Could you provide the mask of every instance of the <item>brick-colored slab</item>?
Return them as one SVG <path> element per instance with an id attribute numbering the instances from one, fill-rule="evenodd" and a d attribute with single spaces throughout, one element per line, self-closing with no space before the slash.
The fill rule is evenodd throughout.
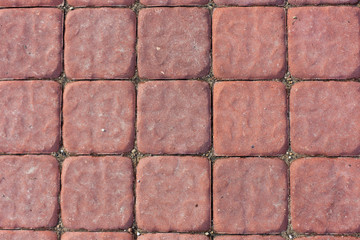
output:
<path id="1" fill-rule="evenodd" d="M 246 156 L 257 155 L 269 156 L 272 155 L 279 155 L 285 153 L 288 147 L 287 132 L 286 93 L 285 86 L 279 82 L 222 82 L 215 84 L 214 91 L 214 149 L 216 155 Z"/>
<path id="2" fill-rule="evenodd" d="M 183 8 L 154 8 L 141 10 L 139 14 L 139 21 L 138 32 L 139 36 L 138 43 L 138 69 L 140 77 L 151 79 L 188 79 L 200 77 L 207 75 L 210 70 L 210 26 L 211 22 L 208 10 L 203 8 Z"/>
<path id="3" fill-rule="evenodd" d="M 66 159 L 63 165 L 61 198 L 62 220 L 65 227 L 73 229 L 85 229 L 89 230 L 106 229 L 125 229 L 131 226 L 133 219 L 133 171 L 131 159 L 123 157 L 95 157 L 86 156 L 82 157 L 73 157 Z"/>
<path id="4" fill-rule="evenodd" d="M 288 0 L 289 3 L 293 5 L 304 5 L 309 4 L 313 5 L 326 4 L 354 4 L 358 3 L 358 0 Z"/>
<path id="5" fill-rule="evenodd" d="M 292 163 L 290 168 L 291 204 L 291 213 L 293 229 L 297 232 L 304 233 L 352 233 L 359 232 L 360 212 L 360 159 L 342 158 L 305 158 L 299 159 Z"/>
<path id="6" fill-rule="evenodd" d="M 0 118 L 0 152 L 5 153 L 48 153 L 57 151 L 59 147 L 60 135 L 60 111 L 61 91 L 59 83 L 48 81 L 5 81 L 0 83 L 0 107 L 1 111 Z"/>
<path id="7" fill-rule="evenodd" d="M 209 240 L 209 238 L 204 235 L 185 234 L 171 233 L 158 233 L 154 234 L 145 234 L 138 237 L 137 239 L 142 240 Z"/>
<path id="8" fill-rule="evenodd" d="M 42 8 L 36 8 L 32 9 L 0 9 L 0 79 L 17 79 L 40 78 L 55 78 L 59 76 L 62 70 L 61 64 L 62 60 L 62 41 L 63 19 L 63 12 L 58 9 Z"/>
<path id="9" fill-rule="evenodd" d="M 227 159 L 219 159 L 215 162 L 213 175 L 214 227 L 215 231 L 220 233 L 241 234 L 274 233 L 278 233 L 286 229 L 287 223 L 287 167 L 284 161 L 280 159 L 260 158 L 231 158 Z"/>
<path id="10" fill-rule="evenodd" d="M 222 79 L 268 79 L 281 78 L 284 76 L 286 69 L 285 54 L 286 56 L 285 37 L 285 12 L 283 8 L 271 7 L 263 7 L 241 8 L 232 7 L 230 8 L 219 8 L 214 10 L 213 17 L 213 69 L 215 77 Z"/>
<path id="11" fill-rule="evenodd" d="M 86 81 L 82 82 L 77 82 L 66 85 L 64 95 L 63 122 L 64 120 L 63 133 L 64 145 L 67 151 L 75 153 L 80 153 L 84 154 L 93 153 L 117 153 L 128 152 L 133 148 L 135 131 L 134 127 L 135 123 L 135 87 L 131 82 L 119 81 Z"/>
<path id="12" fill-rule="evenodd" d="M 140 0 L 141 3 L 145 5 L 152 6 L 167 6 L 192 5 L 204 5 L 208 3 L 210 1 L 208 0 Z"/>
<path id="13" fill-rule="evenodd" d="M 70 5 L 75 6 L 125 6 L 123 5 L 127 6 L 131 5 L 136 1 L 134 0 L 69 0 L 66 2 Z"/>
<path id="14" fill-rule="evenodd" d="M 213 239 L 218 240 L 283 240 L 285 239 L 280 236 L 269 236 L 257 235 L 243 236 L 239 236 L 234 235 L 230 236 L 217 236 Z M 346 240 L 348 239 L 344 239 L 342 240 Z M 311 240 L 310 238 L 309 240 Z"/>
<path id="15" fill-rule="evenodd" d="M 160 157 L 150 157 L 141 159 L 138 165 L 137 172 L 136 195 L 136 218 L 138 227 L 142 230 L 153 232 L 167 232 L 171 231 L 184 232 L 194 232 L 206 231 L 210 229 L 210 213 L 211 209 L 210 198 L 210 164 L 206 158 L 196 157 L 179 157 L 175 156 L 171 157 L 162 156 Z"/>
<path id="16" fill-rule="evenodd" d="M 284 0 L 214 0 L 214 2 L 218 5 L 231 5 L 244 6 L 263 5 L 282 5 L 284 4 Z"/>
<path id="17" fill-rule="evenodd" d="M 297 239 L 299 240 L 358 240 L 358 238 L 349 236 L 311 236 L 309 237 L 301 237 Z"/>
<path id="18" fill-rule="evenodd" d="M 359 155 L 360 153 L 360 90 L 360 83 L 354 82 L 303 82 L 294 85 L 291 91 L 290 98 L 290 121 L 291 125 L 290 130 L 291 141 L 293 150 L 298 153 L 312 155 L 331 155 L 335 156 L 346 155 Z"/>
<path id="19" fill-rule="evenodd" d="M 59 175 L 58 165 L 56 159 L 50 156 L 0 156 L 0 228 L 5 228 L 9 229 L 18 228 L 31 228 L 52 227 L 56 225 L 58 220 L 58 207 Z"/>
<path id="20" fill-rule="evenodd" d="M 18 231 L 20 230 L 15 231 L 3 230 L 5 231 L 0 231 L 0 239 L 3 240 L 57 240 L 57 236 L 55 232 L 45 231 Z"/>
<path id="21" fill-rule="evenodd" d="M 32 6 L 55 6 L 59 5 L 63 3 L 63 0 L 1 0 L 0 3 L 0 7 L 15 7 Z"/>
<path id="22" fill-rule="evenodd" d="M 210 130 L 211 126 L 210 101 L 210 90 L 209 86 L 206 82 L 194 81 L 154 81 L 140 84 L 138 88 L 138 115 L 137 128 L 138 132 L 137 139 L 137 145 L 139 150 L 144 153 L 161 154 L 165 153 L 170 154 L 188 154 L 201 153 L 205 152 L 209 149 L 211 140 Z"/>
<path id="23" fill-rule="evenodd" d="M 129 78 L 134 75 L 135 67 L 135 52 L 136 30 L 136 17 L 134 12 L 129 9 L 111 8 L 92 8 L 88 9 L 79 9 L 71 11 L 67 14 L 65 26 L 66 26 L 65 37 L 65 72 L 68 77 L 72 79 L 116 79 Z"/>
<path id="24" fill-rule="evenodd" d="M 360 77 L 360 9 L 356 7 L 344 6 L 339 7 L 310 7 L 290 8 L 288 12 L 288 30 L 289 72 L 295 77 L 305 79 L 344 79 Z"/>
<path id="25" fill-rule="evenodd" d="M 132 240 L 133 238 L 130 234 L 126 233 L 112 232 L 103 232 L 99 233 L 91 232 L 67 232 L 62 235 L 61 240 Z"/>

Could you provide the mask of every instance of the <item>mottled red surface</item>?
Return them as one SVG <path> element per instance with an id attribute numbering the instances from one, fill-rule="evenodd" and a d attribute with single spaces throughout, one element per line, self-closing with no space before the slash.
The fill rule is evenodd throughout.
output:
<path id="1" fill-rule="evenodd" d="M 206 231 L 210 229 L 210 213 L 211 209 L 210 198 L 210 164 L 206 158 L 196 157 L 161 156 L 157 157 L 149 157 L 141 159 L 137 168 L 136 199 L 136 218 L 138 228 L 150 232 L 167 232 L 171 231 L 182 232 L 194 232 Z"/>
<path id="2" fill-rule="evenodd" d="M 56 225 L 58 220 L 58 208 L 59 176 L 58 164 L 55 158 L 48 156 L 0 156 L 0 228 L 12 229 L 17 228 L 31 228 L 52 227 Z"/>
<path id="3" fill-rule="evenodd" d="M 135 67 L 136 15 L 132 10 L 119 8 L 89 8 L 87 9 L 79 9 L 71 11 L 67 14 L 65 26 L 66 27 L 65 36 L 65 72 L 67 76 L 72 79 L 117 79 L 130 78 L 134 75 Z"/>
<path id="4" fill-rule="evenodd" d="M 138 115 L 137 128 L 138 132 L 137 139 L 137 144 L 139 151 L 146 153 L 159 154 L 167 153 L 168 154 L 186 154 L 203 153 L 210 149 L 211 135 L 210 90 L 208 83 L 197 81 L 152 81 L 145 83 L 141 83 L 138 88 Z"/>
<path id="5" fill-rule="evenodd" d="M 356 240 L 359 238 L 348 236 L 310 236 L 308 237 L 303 237 L 297 238 L 300 240 Z"/>
<path id="6" fill-rule="evenodd" d="M 312 155 L 330 155 L 334 156 L 347 155 L 360 155 L 360 83 L 354 82 L 334 82 L 304 82 L 295 84 L 291 90 L 290 99 L 290 135 L 293 150 L 298 153 Z"/>
<path id="7" fill-rule="evenodd" d="M 41 78 L 55 78 L 59 76 L 61 72 L 63 16 L 63 12 L 58 9 L 42 8 L 33 8 L 31 9 L 1 9 L 0 12 L 0 66 L 0 79 L 18 79 Z"/>
<path id="8" fill-rule="evenodd" d="M 285 54 L 286 56 L 285 35 L 285 12 L 283 8 L 271 7 L 262 7 L 242 8 L 233 7 L 229 8 L 216 8 L 213 14 L 213 70 L 215 78 L 226 79 L 268 79 L 281 78 L 284 76 L 286 69 Z"/>
<path id="9" fill-rule="evenodd" d="M 204 8 L 187 8 L 179 7 L 177 8 L 153 8 L 141 10 L 139 14 L 138 39 L 138 69 L 140 78 L 155 79 L 188 79 L 205 76 L 210 72 L 210 33 L 211 35 L 210 27 L 211 21 L 209 11 Z"/>
<path id="10" fill-rule="evenodd" d="M 293 228 L 296 232 L 305 233 L 305 232 L 322 234 L 327 233 L 352 233 L 359 232 L 360 212 L 360 159 L 346 158 L 304 158 L 297 160 L 291 164 L 290 171 L 290 183 L 291 189 L 290 193 L 291 199 L 291 215 Z"/>
<path id="11" fill-rule="evenodd" d="M 136 1 L 134 0 L 67 0 L 67 2 L 69 5 L 78 6 L 120 6 L 126 5 L 127 6 L 131 5 Z"/>
<path id="12" fill-rule="evenodd" d="M 55 6 L 59 5 L 63 3 L 63 0 L 1 0 L 0 3 L 0 7 L 15 7 L 32 6 Z"/>
<path id="13" fill-rule="evenodd" d="M 204 235 L 183 234 L 174 233 L 158 233 L 154 234 L 145 234 L 138 237 L 137 239 L 142 240 L 209 240 L 209 238 Z"/>
<path id="14" fill-rule="evenodd" d="M 213 103 L 214 123 L 214 150 L 216 155 L 246 156 L 255 155 L 261 155 L 265 156 L 278 155 L 285 153 L 288 147 L 287 132 L 286 93 L 285 86 L 279 82 L 264 82 L 226 82 L 216 83 L 214 87 L 214 99 Z"/>
<path id="15" fill-rule="evenodd" d="M 85 229 L 89 230 L 106 229 L 126 229 L 131 226 L 133 219 L 133 204 L 134 200 L 133 191 L 133 171 L 131 159 L 117 156 L 97 157 L 83 156 L 85 157 L 71 157 L 66 159 L 63 165 L 62 174 L 61 207 L 62 211 L 61 213 L 64 226 L 71 229 Z"/>
<path id="16" fill-rule="evenodd" d="M 208 3 L 210 1 L 208 0 L 140 0 L 141 3 L 145 5 L 152 6 L 171 6 L 188 5 L 204 5 Z"/>
<path id="17" fill-rule="evenodd" d="M 0 231 L 0 239 L 3 240 L 57 240 L 57 236 L 55 232 L 45 231 L 25 231 L 21 230 L 13 231 L 3 230 L 5 231 Z"/>
<path id="18" fill-rule="evenodd" d="M 217 236 L 213 239 L 218 240 L 283 240 L 285 239 L 280 236 L 272 236 L 270 235 L 266 236 L 262 235 L 258 235 L 240 236 L 233 235 L 231 236 Z M 348 239 L 343 239 L 346 240 Z"/>
<path id="19" fill-rule="evenodd" d="M 288 0 L 289 3 L 295 5 L 301 5 L 310 4 L 314 5 L 323 4 L 355 4 L 359 1 L 357 0 Z"/>
<path id="20" fill-rule="evenodd" d="M 284 0 L 214 0 L 214 2 L 218 5 L 234 5 L 243 6 L 262 5 L 282 5 L 284 4 Z"/>
<path id="21" fill-rule="evenodd" d="M 289 70 L 293 77 L 305 79 L 343 79 L 360 77 L 360 11 L 359 7 L 342 6 L 340 7 L 310 7 L 290 8 L 288 12 L 288 36 Z"/>
<path id="22" fill-rule="evenodd" d="M 220 233 L 241 234 L 274 233 L 279 233 L 287 228 L 287 167 L 284 161 L 280 159 L 260 158 L 229 158 L 216 160 L 213 172 L 213 207 L 214 227 L 215 231 Z"/>
<path id="23" fill-rule="evenodd" d="M 133 238 L 130 234 L 126 233 L 114 232 L 103 232 L 99 233 L 93 232 L 67 232 L 62 235 L 61 240 L 132 240 Z"/>
<path id="24" fill-rule="evenodd" d="M 0 152 L 9 153 L 48 153 L 57 151 L 59 147 L 60 135 L 60 111 L 61 91 L 59 83 L 49 81 L 4 81 L 0 83 L 0 107 L 1 111 L 0 118 Z"/>
<path id="25" fill-rule="evenodd" d="M 98 81 L 94 82 L 86 81 L 67 84 L 64 91 L 63 126 L 63 137 L 64 145 L 67 151 L 77 153 L 115 153 L 128 152 L 133 148 L 135 131 L 134 127 L 135 117 L 135 88 L 132 82 L 118 81 Z"/>

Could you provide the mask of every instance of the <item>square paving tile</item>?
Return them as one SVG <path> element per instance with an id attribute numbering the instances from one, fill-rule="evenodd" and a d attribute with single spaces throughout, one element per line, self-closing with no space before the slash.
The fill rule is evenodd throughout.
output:
<path id="1" fill-rule="evenodd" d="M 63 3 L 63 0 L 1 0 L 0 3 L 0 7 L 15 7 L 34 6 L 57 6 Z"/>
<path id="2" fill-rule="evenodd" d="M 220 6 L 224 5 L 228 6 L 231 5 L 244 6 L 248 6 L 267 5 L 282 5 L 284 4 L 284 0 L 214 0 L 215 3 Z"/>
<path id="3" fill-rule="evenodd" d="M 135 1 L 136 0 L 67 0 L 67 2 L 69 5 L 76 6 L 128 6 L 132 5 Z"/>
<path id="4" fill-rule="evenodd" d="M 18 230 L 14 231 L 6 230 L 0 230 L 0 239 L 5 240 L 57 240 L 57 236 L 55 232 L 45 231 L 30 231 Z"/>
<path id="5" fill-rule="evenodd" d="M 133 240 L 133 238 L 130 234 L 126 233 L 114 232 L 97 232 L 99 233 L 93 232 L 67 232 L 62 235 L 61 240 Z"/>

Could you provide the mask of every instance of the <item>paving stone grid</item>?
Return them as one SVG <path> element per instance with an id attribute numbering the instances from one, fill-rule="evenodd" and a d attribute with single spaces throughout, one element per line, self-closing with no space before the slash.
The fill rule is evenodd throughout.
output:
<path id="1" fill-rule="evenodd" d="M 267 38 L 285 47 L 279 52 L 271 49 L 271 45 L 259 50 L 276 62 L 276 67 L 266 65 L 266 59 L 259 60 L 267 71 L 261 72 L 256 60 L 263 55 L 245 59 L 234 58 L 245 65 L 241 71 L 234 69 L 226 59 L 215 59 L 216 41 L 231 41 L 223 37 L 222 26 L 217 37 L 214 28 L 214 19 L 225 19 L 233 14 L 250 18 L 263 13 L 255 7 L 267 5 L 262 0 L 254 4 L 244 1 L 245 8 L 253 8 L 253 13 L 238 12 L 222 15 L 221 11 L 232 8 L 235 1 L 204 2 L 181 6 L 178 1 L 171 1 L 176 7 L 161 6 L 175 11 L 167 16 L 182 15 L 175 9 L 200 7 L 210 12 L 210 32 L 195 29 L 196 34 L 209 37 L 210 62 L 206 62 L 206 43 L 187 53 L 201 62 L 171 63 L 166 70 L 178 64 L 189 71 L 156 72 L 156 66 L 146 67 L 138 53 L 150 47 L 139 41 L 139 35 L 157 37 L 148 32 L 139 33 L 140 20 L 139 12 L 158 8 L 123 0 L 102 5 L 93 0 L 96 7 L 73 7 L 68 0 L 59 6 L 45 7 L 50 1 L 18 1 L 20 5 L 13 5 L 14 1 L 0 0 L 0 12 L 9 9 L 35 9 L 61 9 L 62 32 L 56 32 L 57 20 L 49 19 L 54 29 L 40 28 L 52 32 L 50 40 L 62 39 L 65 43 L 45 50 L 39 45 L 32 49 L 21 46 L 28 55 L 33 51 L 44 51 L 44 56 L 51 56 L 43 66 L 36 57 L 25 69 L 36 68 L 30 75 L 17 72 L 16 67 L 0 65 L 0 104 L 12 101 L 13 92 L 24 96 L 24 102 L 0 106 L 16 123 L 8 125 L 9 119 L 0 118 L 0 127 L 9 126 L 10 130 L 0 136 L 0 192 L 4 192 L 2 198 L 17 197 L 17 192 L 1 185 L 9 179 L 20 194 L 26 194 L 28 185 L 32 188 L 34 199 L 25 199 L 18 207 L 0 200 L 0 239 L 42 239 L 46 240 L 111 239 L 164 239 L 273 240 L 303 238 L 318 240 L 340 239 L 351 240 L 360 238 L 360 126 L 360 103 L 359 1 L 307 1 L 306 7 L 315 7 L 314 12 L 323 7 L 353 7 L 337 11 L 329 10 L 336 20 L 348 16 L 350 27 L 345 27 L 329 22 L 335 30 L 327 39 L 336 39 L 336 32 L 340 31 L 348 42 L 355 38 L 359 44 L 352 45 L 328 43 L 325 48 L 334 48 L 335 54 L 329 53 L 329 58 L 339 60 L 331 65 L 316 54 L 316 50 L 322 54 L 324 49 L 315 49 L 296 40 L 300 32 L 293 24 L 304 19 L 304 24 L 311 24 L 298 1 L 270 1 L 272 6 L 280 5 L 269 16 L 263 15 L 264 21 L 272 23 L 267 27 L 277 31 L 282 18 L 277 9 L 285 10 L 283 40 L 262 29 Z M 138 35 L 124 43 L 131 50 L 132 42 L 137 46 L 134 52 L 113 53 L 108 61 L 116 62 L 125 55 L 128 62 L 123 62 L 124 67 L 106 72 L 93 63 L 88 64 L 95 72 L 90 75 L 72 62 L 66 75 L 66 20 L 78 9 L 99 9 L 105 5 L 109 9 L 132 9 L 136 18 L 136 29 L 113 29 Z M 165 115 L 177 115 L 177 107 L 200 119 L 202 123 L 188 122 L 187 127 L 197 125 L 187 133 L 192 137 L 189 144 L 183 135 L 148 131 L 153 123 L 151 112 L 166 108 Z M 100 108 L 92 103 L 109 100 L 96 89 L 103 89 L 112 97 L 127 96 L 116 101 L 118 107 L 134 111 L 120 112 L 107 109 L 110 124 L 97 132 L 84 130 L 84 126 L 98 127 L 105 123 L 95 117 L 90 121 L 80 118 Z M 26 102 L 40 105 L 47 101 L 37 116 L 33 116 L 24 124 L 46 134 L 40 135 L 15 130 L 23 124 L 14 109 L 26 109 Z M 243 109 L 264 120 L 263 124 L 255 124 L 249 132 L 243 132 L 232 123 L 238 119 L 242 122 L 252 121 L 235 111 L 228 116 L 225 111 Z M 121 199 L 121 205 L 107 208 L 109 199 L 101 199 L 105 204 L 99 217 L 95 219 L 92 213 L 99 209 L 85 201 L 96 201 L 101 194 L 108 194 L 115 199 Z M 167 208 L 187 207 L 193 205 L 191 218 L 179 218 L 183 212 L 166 212 Z M 181 90 L 183 99 L 173 106 L 169 103 L 163 104 L 164 99 L 176 99 L 176 88 Z M 78 51 L 79 46 L 69 46 L 79 59 L 97 46 Z M 153 184 L 152 175 L 164 194 L 174 193 L 175 197 L 166 194 L 165 200 L 155 196 L 160 190 Z M 202 103 L 191 109 L 186 109 L 186 98 Z M 5 145 L 6 134 L 21 135 L 22 141 L 17 138 Z M 157 54 L 157 48 L 152 52 L 142 53 L 152 59 L 167 57 Z M 304 56 L 290 50 L 315 51 L 315 56 Z M 108 130 L 120 118 L 124 126 L 113 131 Z M 154 220 L 151 216 L 164 213 L 165 222 Z M 111 134 L 118 142 L 113 145 L 103 133 Z M 118 21 L 131 21 L 131 14 L 125 13 Z M 245 136 L 250 140 L 238 148 L 241 135 Z M 45 119 L 50 111 L 51 117 L 43 124 L 36 124 L 37 119 Z M 179 181 L 191 179 L 182 183 L 183 190 L 174 191 Z M 242 98 L 233 97 L 238 92 L 253 94 Z M 169 94 L 155 95 L 157 90 L 168 89 Z M 151 201 L 165 205 L 152 210 Z M 329 129 L 340 129 L 343 134 L 327 133 Z M 167 117 L 169 121 L 181 124 L 182 119 Z M 242 192 L 245 196 L 239 204 L 237 192 Z M 8 50 L 0 46 L 0 58 Z M 78 137 L 70 133 L 80 130 L 82 135 Z M 318 22 L 328 23 L 328 19 L 319 17 Z M 111 181 L 102 182 L 105 172 Z M 65 106 L 67 102 L 76 102 L 76 106 Z M 93 33 L 83 38 L 92 39 L 97 33 Z M 274 105 L 265 101 L 269 99 L 276 99 Z M 99 19 L 103 16 L 84 12 Z M 254 34 L 245 30 L 236 34 Z M 272 114 L 257 109 L 271 109 Z M 320 128 L 325 120 L 328 129 Z M 237 182 L 236 187 L 228 186 L 230 182 Z M 314 30 L 304 28 L 305 35 Z M 73 186 L 84 189 L 80 194 Z M 112 4 L 127 4 L 130 6 L 112 6 Z M 73 0 L 74 5 L 86 2 Z M 106 56 L 111 53 L 111 49 L 102 53 Z M 151 136 L 160 138 L 152 143 Z M 80 185 L 89 181 L 93 186 Z M 38 211 L 36 217 L 28 212 Z M 146 194 L 149 188 L 155 195 Z M 73 24 L 80 20 L 73 16 Z M 83 143 L 79 139 L 93 139 Z M 72 206 L 69 201 L 81 203 Z M 179 146 L 178 141 L 188 143 Z M 79 104 L 83 111 L 77 112 Z M 227 130 L 232 125 L 233 133 Z M 25 3 L 32 7 L 21 7 Z M 208 114 L 210 122 L 203 116 Z M 287 33 L 294 30 L 292 37 Z M 155 101 L 148 94 L 154 94 Z"/>

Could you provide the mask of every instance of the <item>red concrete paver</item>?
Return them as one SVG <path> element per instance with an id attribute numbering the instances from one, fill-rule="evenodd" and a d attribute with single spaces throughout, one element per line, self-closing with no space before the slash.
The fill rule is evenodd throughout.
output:
<path id="1" fill-rule="evenodd" d="M 210 196 L 210 164 L 206 158 L 196 157 L 161 156 L 159 157 L 149 157 L 141 159 L 137 168 L 136 199 L 136 214 L 137 226 L 142 230 L 153 232 L 167 232 L 171 231 L 184 232 L 195 232 L 206 231 L 210 229 L 210 213 L 211 209 Z"/>
<path id="2" fill-rule="evenodd" d="M 229 8 L 219 8 L 214 10 L 213 17 L 213 65 L 214 77 L 222 79 L 268 79 L 281 78 L 285 75 L 286 68 L 285 55 L 286 57 L 285 34 L 285 12 L 283 8 L 271 7 L 259 7 L 245 8 L 231 7 Z"/>
<path id="3" fill-rule="evenodd" d="M 209 85 L 205 82 L 195 81 L 153 81 L 145 83 L 141 83 L 138 88 L 138 114 L 137 128 L 138 132 L 137 139 L 137 144 L 139 151 L 146 153 L 159 154 L 167 153 L 168 154 L 192 154 L 205 152 L 209 149 L 211 142 L 211 117 L 210 110 L 211 106 L 210 91 Z"/>
<path id="4" fill-rule="evenodd" d="M 288 40 L 289 62 L 289 72 L 295 77 L 305 79 L 344 79 L 360 77 L 360 38 L 360 9 L 356 7 L 343 6 L 337 7 L 310 7 L 290 8 L 288 14 Z"/>
<path id="5" fill-rule="evenodd" d="M 5 153 L 48 153 L 57 151 L 59 147 L 60 135 L 60 111 L 61 91 L 59 83 L 49 81 L 4 81 L 0 83 L 0 107 L 1 111 L 0 118 L 0 152 Z"/>
<path id="6" fill-rule="evenodd" d="M 70 5 L 75 6 L 128 6 L 132 5 L 135 1 L 136 0 L 69 0 L 66 2 Z"/>
<path id="7" fill-rule="evenodd" d="M 52 227 L 56 225 L 58 220 L 58 208 L 59 176 L 58 164 L 55 158 L 48 156 L 0 156 L 0 228 L 14 229 L 15 228 L 31 228 Z"/>
<path id="8" fill-rule="evenodd" d="M 309 4 L 313 5 L 328 4 L 354 4 L 358 3 L 358 0 L 288 0 L 289 3 L 293 5 L 304 5 Z"/>
<path id="9" fill-rule="evenodd" d="M 25 231 L 21 230 L 13 231 L 6 230 L 2 231 L 0 229 L 0 239 L 3 240 L 57 240 L 57 236 L 55 232 L 45 231 Z"/>
<path id="10" fill-rule="evenodd" d="M 218 240 L 283 240 L 285 239 L 280 236 L 268 236 L 258 235 L 240 236 L 233 235 L 231 236 L 217 236 L 213 239 Z M 346 240 L 348 239 L 344 239 L 342 240 Z"/>
<path id="11" fill-rule="evenodd" d="M 61 72 L 62 52 L 62 43 L 63 13 L 60 9 L 40 8 L 33 8 L 31 9 L 1 9 L 0 12 L 0 66 L 0 79 L 18 79 L 41 78 L 55 78 L 59 76 Z"/>
<path id="12" fill-rule="evenodd" d="M 203 8 L 187 8 L 180 7 L 176 8 L 153 8 L 141 10 L 139 14 L 139 21 L 138 32 L 139 36 L 138 43 L 138 70 L 141 78 L 154 79 L 188 79 L 200 77 L 207 75 L 210 70 L 210 33 L 211 35 L 210 26 L 211 23 L 209 11 Z"/>
<path id="13" fill-rule="evenodd" d="M 297 238 L 300 240 L 356 240 L 359 238 L 348 236 L 331 236 L 327 235 L 329 236 L 317 236 L 303 237 Z"/>
<path id="14" fill-rule="evenodd" d="M 84 156 L 82 157 L 71 157 L 66 159 L 63 165 L 61 198 L 62 220 L 65 227 L 72 229 L 85 229 L 89 230 L 106 229 L 124 229 L 131 226 L 133 219 L 133 203 L 134 199 L 133 192 L 133 171 L 131 159 L 117 156 L 97 157 Z"/>
<path id="15" fill-rule="evenodd" d="M 64 146 L 69 152 L 86 154 L 93 153 L 118 153 L 127 152 L 132 149 L 134 144 L 135 124 L 135 87 L 131 82 L 119 81 L 84 81 L 67 84 L 64 93 L 64 100 L 63 117 L 64 121 L 63 130 Z"/>
<path id="16" fill-rule="evenodd" d="M 216 155 L 242 156 L 259 155 L 267 156 L 274 155 L 279 155 L 285 153 L 288 147 L 287 130 L 287 118 L 286 93 L 285 86 L 279 82 L 226 82 L 216 83 L 214 87 L 214 124 L 214 150 Z"/>
<path id="17" fill-rule="evenodd" d="M 354 82 L 336 82 L 303 82 L 295 84 L 291 90 L 290 99 L 290 132 L 292 148 L 297 153 L 312 155 L 327 155 L 331 156 L 352 155 L 360 155 L 360 94 L 360 83 Z"/>
<path id="18" fill-rule="evenodd" d="M 282 5 L 284 4 L 284 0 L 214 0 L 214 2 L 218 5 L 232 5 L 245 6 L 264 5 Z"/>
<path id="19" fill-rule="evenodd" d="M 0 7 L 15 7 L 32 6 L 55 6 L 59 5 L 63 3 L 63 0 L 1 0 L 0 3 Z"/>
<path id="20" fill-rule="evenodd" d="M 145 234 L 138 237 L 137 239 L 142 240 L 209 240 L 209 238 L 204 235 L 185 234 L 171 233 L 158 233 L 154 234 Z"/>
<path id="21" fill-rule="evenodd" d="M 291 189 L 290 193 L 291 199 L 291 213 L 293 229 L 297 232 L 303 233 L 307 232 L 323 234 L 324 233 L 352 233 L 359 232 L 360 213 L 360 159 L 342 158 L 304 158 L 297 160 L 291 164 L 290 171 L 290 183 Z"/>
<path id="22" fill-rule="evenodd" d="M 99 233 L 93 232 L 67 232 L 62 235 L 61 240 L 132 240 L 133 238 L 130 234 L 126 233 L 114 232 L 103 232 Z"/>
<path id="23" fill-rule="evenodd" d="M 134 75 L 135 67 L 136 15 L 131 9 L 111 8 L 88 8 L 86 9 L 79 9 L 71 11 L 67 14 L 65 26 L 66 27 L 65 36 L 65 72 L 67 76 L 72 79 L 115 79 L 130 78 Z"/>
<path id="24" fill-rule="evenodd" d="M 210 1 L 208 0 L 140 0 L 141 3 L 145 5 L 152 6 L 167 6 L 192 5 L 204 5 L 208 3 Z"/>
<path id="25" fill-rule="evenodd" d="M 219 159 L 215 162 L 213 175 L 214 227 L 215 231 L 220 233 L 241 234 L 274 233 L 278 233 L 286 229 L 287 223 L 287 167 L 284 161 L 280 159 L 260 158 L 230 158 L 226 159 Z"/>

